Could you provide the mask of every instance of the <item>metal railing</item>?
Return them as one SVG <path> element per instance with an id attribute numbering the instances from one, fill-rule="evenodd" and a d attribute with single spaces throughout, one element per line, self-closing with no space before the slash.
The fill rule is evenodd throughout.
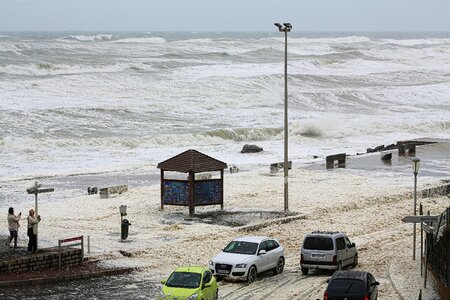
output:
<path id="1" fill-rule="evenodd" d="M 61 271 L 62 263 L 62 251 L 64 248 L 71 247 L 81 246 L 81 262 L 80 262 L 82 265 L 84 258 L 84 242 L 83 235 L 80 236 L 71 238 L 70 238 L 58 240 L 58 250 L 59 264 L 59 268 Z M 66 243 L 70 243 L 66 245 L 64 245 Z M 79 241 L 81 242 L 76 242 Z M 77 243 L 72 243 L 75 242 Z"/>
<path id="2" fill-rule="evenodd" d="M 427 235 L 427 243 L 428 263 L 434 271 L 440 278 L 442 282 L 446 284 L 446 286 L 450 288 L 450 219 L 449 221 L 450 213 L 450 206 L 445 212 L 441 214 L 438 223 L 436 227 L 436 233 L 433 235 Z"/>

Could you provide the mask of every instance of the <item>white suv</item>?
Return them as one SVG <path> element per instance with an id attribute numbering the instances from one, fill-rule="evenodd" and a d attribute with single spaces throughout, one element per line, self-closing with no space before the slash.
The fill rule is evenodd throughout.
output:
<path id="1" fill-rule="evenodd" d="M 310 269 L 318 269 L 339 270 L 345 267 L 350 266 L 356 267 L 358 263 L 358 255 L 356 247 L 344 233 L 338 232 L 315 231 L 305 236 L 302 246 L 300 264 L 302 273 L 306 275 Z"/>
<path id="2" fill-rule="evenodd" d="M 283 272 L 285 260 L 284 255 L 284 249 L 276 239 L 265 237 L 249 236 L 239 238 L 232 241 L 219 254 L 212 258 L 209 267 L 218 280 L 224 277 L 235 279 L 242 279 L 246 280 L 250 283 L 255 281 L 258 273 L 273 269 L 277 275 Z"/>

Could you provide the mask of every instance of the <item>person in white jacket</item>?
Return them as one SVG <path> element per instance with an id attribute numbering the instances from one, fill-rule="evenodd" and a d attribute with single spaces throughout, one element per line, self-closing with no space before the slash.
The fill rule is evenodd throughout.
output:
<path id="1" fill-rule="evenodd" d="M 15 208 L 11 207 L 8 210 L 8 217 L 7 217 L 10 234 L 10 236 L 6 244 L 9 247 L 11 242 L 14 238 L 14 248 L 17 248 L 18 230 L 20 226 L 19 222 L 21 218 L 21 212 L 17 215 L 18 216 L 14 215 L 14 209 Z"/>
<path id="2" fill-rule="evenodd" d="M 27 235 L 29 236 L 28 251 L 31 253 L 35 253 L 37 249 L 37 225 L 41 220 L 41 218 L 38 214 L 35 218 L 35 213 L 34 209 L 30 209 L 29 211 L 29 215 L 27 219 L 28 223 L 28 228 Z"/>

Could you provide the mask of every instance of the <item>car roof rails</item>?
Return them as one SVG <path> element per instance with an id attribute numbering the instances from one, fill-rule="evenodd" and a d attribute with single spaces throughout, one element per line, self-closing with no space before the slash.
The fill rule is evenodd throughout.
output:
<path id="1" fill-rule="evenodd" d="M 316 230 L 318 231 L 313 231 L 312 234 L 325 234 L 332 235 L 340 233 L 341 232 L 335 231 L 322 231 Z"/>

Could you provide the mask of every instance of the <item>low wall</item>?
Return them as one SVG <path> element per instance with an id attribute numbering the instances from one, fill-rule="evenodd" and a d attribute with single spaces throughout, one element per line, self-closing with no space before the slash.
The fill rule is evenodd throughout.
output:
<path id="1" fill-rule="evenodd" d="M 59 255 L 57 250 L 42 250 L 44 251 L 22 256 L 18 256 L 7 259 L 0 260 L 0 274 L 12 272 L 26 272 L 35 270 L 39 270 L 47 268 L 59 268 Z M 83 254 L 81 249 L 66 248 L 61 253 L 61 267 L 67 267 L 76 266 L 82 263 Z"/>
<path id="2" fill-rule="evenodd" d="M 445 196 L 450 194 L 450 184 L 446 184 L 442 185 L 434 187 L 427 189 L 421 191 L 421 195 L 423 198 L 437 196 L 441 195 Z"/>
<path id="3" fill-rule="evenodd" d="M 443 282 L 438 274 L 431 268 L 429 268 L 430 271 L 435 280 L 437 287 L 438 294 L 440 295 L 441 299 L 450 299 L 450 287 L 449 287 Z"/>

